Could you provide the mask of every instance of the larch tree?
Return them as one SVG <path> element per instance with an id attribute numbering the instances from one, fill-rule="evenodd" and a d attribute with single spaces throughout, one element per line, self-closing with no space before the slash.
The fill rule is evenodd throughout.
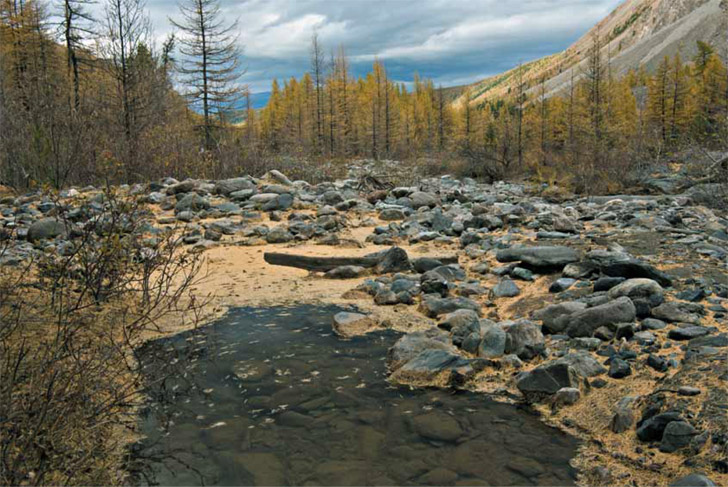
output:
<path id="1" fill-rule="evenodd" d="M 241 75 L 240 60 L 241 52 L 238 46 L 237 21 L 227 24 L 223 18 L 218 0 L 184 0 L 179 6 L 181 21 L 170 20 L 172 24 L 180 30 L 179 43 L 181 44 L 180 51 L 184 57 L 179 68 L 183 82 L 188 88 L 187 95 L 195 107 L 201 110 L 203 119 L 202 124 L 205 150 L 210 151 L 215 147 L 216 128 L 222 123 L 225 113 L 232 108 L 245 92 L 246 88 L 237 83 Z"/>

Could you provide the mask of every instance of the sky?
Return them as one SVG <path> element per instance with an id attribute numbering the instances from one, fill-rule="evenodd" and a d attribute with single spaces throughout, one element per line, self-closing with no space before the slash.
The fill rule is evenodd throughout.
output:
<path id="1" fill-rule="evenodd" d="M 221 0 L 223 19 L 227 21 L 238 19 L 242 64 L 246 69 L 241 81 L 249 86 L 251 93 L 269 92 L 272 80 L 299 77 L 309 69 L 311 35 L 316 31 L 327 54 L 340 46 L 344 47 L 350 60 L 352 74 L 356 76 L 366 74 L 376 58 L 384 63 L 391 78 L 403 82 L 411 81 L 415 73 L 434 80 L 436 85 L 451 86 L 466 84 L 509 69 L 518 64 L 563 50 L 616 7 L 621 0 Z M 168 18 L 178 18 L 175 0 L 146 0 L 156 37 L 163 38 L 171 29 Z"/>

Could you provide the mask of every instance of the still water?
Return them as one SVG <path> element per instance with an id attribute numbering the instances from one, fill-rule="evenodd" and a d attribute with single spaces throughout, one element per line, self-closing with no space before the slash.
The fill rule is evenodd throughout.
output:
<path id="1" fill-rule="evenodd" d="M 494 402 L 482 395 L 395 387 L 386 382 L 385 353 L 398 336 L 389 331 L 350 340 L 340 339 L 331 333 L 331 317 L 341 309 L 330 307 L 298 306 L 259 309 L 237 308 L 212 325 L 148 343 L 139 350 L 150 390 L 148 404 L 141 415 L 141 429 L 146 438 L 136 446 L 134 467 L 139 484 L 151 485 L 572 485 L 576 476 L 568 461 L 575 455 L 576 440 L 543 424 L 527 410 Z"/>

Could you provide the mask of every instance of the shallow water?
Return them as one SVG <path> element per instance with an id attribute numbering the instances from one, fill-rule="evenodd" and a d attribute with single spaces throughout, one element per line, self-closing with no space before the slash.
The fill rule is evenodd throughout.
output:
<path id="1" fill-rule="evenodd" d="M 577 448 L 576 440 L 541 423 L 530 411 L 496 403 L 482 395 L 434 390 L 413 390 L 387 384 L 384 359 L 387 351 L 398 335 L 386 332 L 346 341 L 331 334 L 331 318 L 340 308 L 300 306 L 294 308 L 234 309 L 213 325 L 146 344 L 140 352 L 150 386 L 149 405 L 142 413 L 141 428 L 147 438 L 137 446 L 134 465 L 140 484 L 188 485 L 573 485 L 575 473 L 568 463 Z"/>

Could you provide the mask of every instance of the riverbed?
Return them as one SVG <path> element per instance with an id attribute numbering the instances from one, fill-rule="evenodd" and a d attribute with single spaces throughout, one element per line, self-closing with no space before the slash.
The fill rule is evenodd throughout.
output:
<path id="1" fill-rule="evenodd" d="M 432 389 L 414 389 L 388 384 L 385 362 L 387 351 L 399 335 L 394 331 L 382 331 L 346 341 L 331 332 L 331 318 L 341 307 L 304 305 L 293 307 L 235 308 L 210 325 L 146 343 L 138 352 L 148 386 L 148 401 L 140 416 L 140 428 L 145 438 L 135 446 L 133 468 L 138 484 L 146 485 L 573 485 L 576 473 L 569 463 L 576 453 L 577 440 L 545 424 L 528 408 L 498 403 L 481 394 Z"/>

